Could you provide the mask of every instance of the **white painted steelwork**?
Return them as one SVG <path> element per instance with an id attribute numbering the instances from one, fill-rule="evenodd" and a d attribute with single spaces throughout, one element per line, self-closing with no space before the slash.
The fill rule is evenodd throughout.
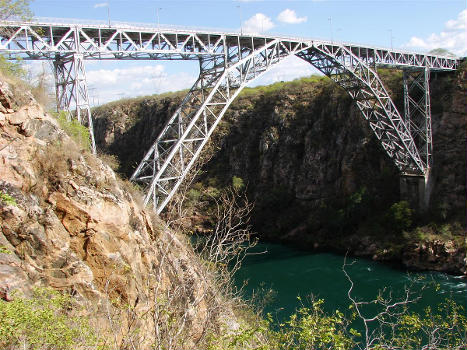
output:
<path id="1" fill-rule="evenodd" d="M 432 162 L 431 117 L 429 95 L 429 71 L 448 71 L 457 69 L 458 59 L 451 57 L 410 52 L 323 40 L 216 31 L 150 27 L 145 25 L 117 24 L 106 25 L 102 23 L 86 24 L 46 23 L 37 21 L 29 23 L 0 22 L 0 52 L 25 59 L 47 59 L 55 61 L 58 107 L 69 109 L 76 105 L 77 118 L 87 113 L 87 123 L 92 128 L 83 62 L 87 60 L 119 59 L 124 60 L 200 60 L 200 75 L 180 106 L 168 122 L 132 176 L 133 181 L 143 184 L 146 190 L 145 204 L 152 202 L 157 212 L 161 212 L 178 188 L 231 103 L 247 83 L 256 78 L 284 58 L 295 55 L 310 63 L 333 80 L 348 92 L 359 108 L 386 152 L 403 174 L 427 176 Z M 404 69 L 404 99 L 406 104 L 403 117 L 398 111 L 377 73 L 377 67 Z"/>

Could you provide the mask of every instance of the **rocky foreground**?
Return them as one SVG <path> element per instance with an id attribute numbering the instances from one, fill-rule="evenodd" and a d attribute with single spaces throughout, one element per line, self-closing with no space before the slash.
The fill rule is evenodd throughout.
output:
<path id="1" fill-rule="evenodd" d="M 140 207 L 137 200 L 128 190 L 131 186 L 119 180 L 110 168 L 90 153 L 79 148 L 59 126 L 55 118 L 46 113 L 29 94 L 2 79 L 0 84 L 0 296 L 5 302 L 21 296 L 31 296 L 35 287 L 51 287 L 74 296 L 83 308 L 80 313 L 87 316 L 111 348 L 148 348 L 150 344 L 165 348 L 191 348 L 200 346 L 209 334 L 216 332 L 222 327 L 235 327 L 235 321 L 230 308 L 213 283 L 210 274 L 182 237 L 168 230 L 162 221 Z"/>

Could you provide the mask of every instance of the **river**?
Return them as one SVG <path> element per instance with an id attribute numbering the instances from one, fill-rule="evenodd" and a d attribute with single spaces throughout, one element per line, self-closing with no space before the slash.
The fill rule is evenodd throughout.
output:
<path id="1" fill-rule="evenodd" d="M 347 310 L 350 303 L 347 294 L 349 283 L 342 270 L 344 256 L 334 254 L 306 252 L 278 244 L 261 243 L 249 251 L 254 255 L 248 255 L 245 259 L 241 268 L 235 276 L 236 286 L 241 286 L 244 280 L 248 282 L 243 291 L 246 297 L 251 298 L 254 293 L 259 293 L 256 300 L 261 303 L 268 301 L 265 306 L 264 311 L 272 314 L 274 319 L 280 321 L 284 320 L 311 295 L 325 300 L 324 308 L 328 311 L 341 310 Z M 361 300 L 371 300 L 377 297 L 378 291 L 386 287 L 391 288 L 395 295 L 402 295 L 405 286 L 409 286 L 414 292 L 422 294 L 422 298 L 416 305 L 414 310 L 421 311 L 427 306 L 437 305 L 448 296 L 465 307 L 467 300 L 467 280 L 463 278 L 440 273 L 429 272 L 423 273 L 411 273 L 366 259 L 349 257 L 347 263 L 353 263 L 345 269 L 355 284 L 353 296 Z M 271 301 L 271 293 L 261 293 L 273 289 Z M 301 296 L 301 302 L 296 298 Z"/>

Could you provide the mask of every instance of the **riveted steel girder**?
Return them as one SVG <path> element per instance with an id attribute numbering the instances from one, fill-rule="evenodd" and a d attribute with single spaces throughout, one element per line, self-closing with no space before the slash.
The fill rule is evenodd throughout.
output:
<path id="1" fill-rule="evenodd" d="M 331 42 L 306 38 L 266 36 L 255 33 L 233 33 L 211 30 L 202 30 L 134 24 L 118 24 L 113 25 L 101 24 L 71 24 L 64 20 L 58 19 L 45 21 L 38 19 L 32 22 L 16 22 L 0 21 L 0 51 L 27 59 L 53 59 L 57 53 L 62 56 L 80 51 L 85 60 L 123 59 L 136 60 L 140 59 L 191 60 L 218 55 L 223 56 L 226 48 L 225 43 L 234 44 L 239 41 L 243 43 L 258 46 L 265 40 L 280 39 L 283 44 L 293 46 L 300 44 L 331 45 Z M 366 62 L 372 62 L 378 66 L 401 67 L 427 67 L 432 70 L 455 70 L 459 62 L 456 58 L 438 55 L 424 54 L 361 45 L 343 44 L 348 52 Z"/>
<path id="2" fill-rule="evenodd" d="M 79 122 L 88 126 L 90 135 L 90 141 L 92 152 L 96 154 L 96 148 L 93 129 L 92 117 L 90 108 L 88 91 L 86 81 L 85 69 L 82 54 L 74 54 L 67 57 L 56 57 L 54 61 L 54 68 L 56 87 L 56 91 L 57 109 L 67 111 L 70 120 L 73 114 Z"/>
<path id="3" fill-rule="evenodd" d="M 279 40 L 265 39 L 262 46 L 256 47 L 252 45 L 239 43 L 224 43 L 226 49 L 224 57 L 214 57 L 200 60 L 200 75 L 180 106 L 168 122 L 130 179 L 143 184 L 146 188 L 145 205 L 151 200 L 157 213 L 161 212 L 173 195 L 196 160 L 207 141 L 229 106 L 245 85 L 249 81 L 257 77 L 285 57 L 304 49 L 304 45 L 299 45 L 292 48 L 285 45 Z"/>
<path id="4" fill-rule="evenodd" d="M 374 58 L 363 59 L 357 56 L 347 47 L 343 45 L 327 44 L 321 44 L 299 53 L 297 56 L 307 61 L 328 76 L 347 91 L 356 103 L 370 127 L 388 155 L 402 172 L 417 174 L 424 174 L 427 167 L 426 159 L 422 159 L 406 122 L 399 113 L 376 71 Z"/>
<path id="5" fill-rule="evenodd" d="M 73 102 L 76 106 L 77 118 L 88 122 L 92 136 L 92 122 L 85 79 L 84 60 L 120 59 L 125 60 L 200 60 L 200 75 L 180 106 L 171 118 L 132 176 L 132 180 L 142 183 L 146 188 L 145 204 L 152 200 L 157 212 L 161 211 L 173 195 L 191 167 L 230 104 L 247 82 L 257 77 L 280 60 L 291 55 L 296 55 L 312 64 L 346 90 L 354 100 L 386 152 L 393 160 L 402 173 L 413 175 L 426 175 L 431 165 L 432 144 L 428 78 L 430 71 L 447 71 L 456 69 L 459 63 L 457 58 L 309 39 L 280 37 L 251 34 L 131 25 L 68 24 L 62 21 L 46 22 L 38 20 L 26 23 L 0 21 L 0 53 L 25 59 L 55 59 L 58 106 L 69 110 Z M 377 73 L 376 67 L 404 68 L 404 84 L 405 116 L 400 115 Z"/>
<path id="6" fill-rule="evenodd" d="M 403 74 L 404 94 L 405 122 L 410 131 L 421 157 L 426 165 L 425 174 L 428 173 L 432 165 L 432 154 L 433 150 L 430 93 L 429 78 L 430 80 L 430 70 L 426 68 L 419 70 L 404 70 Z"/>

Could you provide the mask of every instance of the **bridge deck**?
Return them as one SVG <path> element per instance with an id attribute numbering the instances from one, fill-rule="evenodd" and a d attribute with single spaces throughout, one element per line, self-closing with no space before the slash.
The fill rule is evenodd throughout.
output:
<path id="1" fill-rule="evenodd" d="M 371 65 L 407 68 L 427 67 L 431 70 L 452 70 L 457 68 L 458 58 L 397 50 L 309 38 L 300 38 L 254 34 L 200 30 L 121 25 L 59 23 L 38 21 L 34 22 L 4 22 L 0 23 L 0 51 L 28 60 L 55 59 L 57 55 L 65 56 L 80 52 L 86 60 L 122 59 L 129 60 L 197 60 L 201 57 L 228 56 L 230 48 L 239 46 L 249 52 L 276 40 L 291 51 L 298 47 L 326 46 L 328 51 L 335 52 L 344 47 L 342 55 L 350 53 Z"/>
<path id="2" fill-rule="evenodd" d="M 383 148 L 402 173 L 422 175 L 428 180 L 432 163 L 432 141 L 429 81 L 430 71 L 455 71 L 459 62 L 457 58 L 315 39 L 214 31 L 140 26 L 42 22 L 19 23 L 15 22 L 0 22 L 0 52 L 30 60 L 49 59 L 54 61 L 58 109 L 71 110 L 74 104 L 78 121 L 87 116 L 94 150 L 91 113 L 85 75 L 84 61 L 110 59 L 133 60 L 200 60 L 200 75 L 134 172 L 131 179 L 143 184 L 146 192 L 145 203 L 152 202 L 158 213 L 164 208 L 191 169 L 227 109 L 246 84 L 262 74 L 285 58 L 295 55 L 309 63 L 329 77 L 349 93 Z M 376 69 L 381 66 L 403 69 L 403 76 L 405 109 L 403 114 L 398 111 Z"/>

